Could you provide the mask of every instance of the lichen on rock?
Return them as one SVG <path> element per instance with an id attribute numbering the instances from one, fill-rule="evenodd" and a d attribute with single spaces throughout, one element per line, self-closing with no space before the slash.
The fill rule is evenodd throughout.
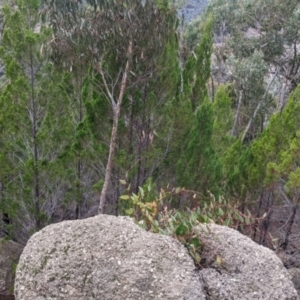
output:
<path id="1" fill-rule="evenodd" d="M 136 225 L 129 218 L 100 215 L 88 219 L 72 221 L 66 221 L 48 226 L 32 236 L 23 252 L 18 266 L 15 285 L 16 300 L 27 299 L 74 299 L 78 300 L 93 299 L 130 299 L 134 300 L 141 299 L 188 300 L 205 299 L 193 262 L 186 249 L 176 240 L 170 237 L 147 232 Z"/>

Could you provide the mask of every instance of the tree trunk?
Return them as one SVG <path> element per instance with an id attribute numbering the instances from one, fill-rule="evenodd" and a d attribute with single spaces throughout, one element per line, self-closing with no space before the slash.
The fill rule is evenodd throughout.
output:
<path id="1" fill-rule="evenodd" d="M 285 250 L 286 250 L 287 246 L 289 245 L 291 233 L 292 233 L 292 229 L 295 222 L 295 220 L 298 208 L 298 206 L 297 204 L 292 206 L 292 210 L 291 215 L 289 219 L 287 224 L 287 228 L 284 242 L 280 245 L 280 249 L 281 248 Z"/>
<path id="2" fill-rule="evenodd" d="M 30 75 L 31 95 L 31 99 L 32 123 L 32 127 L 33 149 L 33 186 L 35 213 L 35 224 L 36 230 L 40 229 L 41 225 L 40 214 L 40 191 L 38 162 L 39 158 L 38 148 L 37 141 L 37 123 L 36 102 L 34 90 L 34 75 L 35 77 L 34 71 L 33 60 L 32 51 L 30 54 Z"/>
<path id="3" fill-rule="evenodd" d="M 102 214 L 104 212 L 104 208 L 106 203 L 107 195 L 109 184 L 111 180 L 111 176 L 113 164 L 114 155 L 116 144 L 117 132 L 120 113 L 121 106 L 125 91 L 126 87 L 132 53 L 132 41 L 130 41 L 128 48 L 128 58 L 122 78 L 120 90 L 118 100 L 119 101 L 115 102 L 112 95 L 109 91 L 102 68 L 100 66 L 100 72 L 104 81 L 105 86 L 108 94 L 111 101 L 113 112 L 113 124 L 109 148 L 109 154 L 107 163 L 106 167 L 104 184 L 101 192 L 99 206 L 98 210 L 98 214 Z"/>
<path id="4" fill-rule="evenodd" d="M 75 215 L 75 219 L 79 219 L 80 215 L 81 206 L 82 202 L 81 193 L 81 154 L 80 152 L 77 158 L 77 184 L 76 189 L 77 187 L 76 196 L 76 202 Z"/>
<path id="5" fill-rule="evenodd" d="M 262 102 L 263 101 L 259 102 L 254 112 L 252 117 L 251 117 L 243 134 L 242 138 L 242 142 L 244 142 L 246 136 L 249 131 L 253 121 L 256 117 L 261 107 L 262 103 Z"/>
<path id="6" fill-rule="evenodd" d="M 232 130 L 232 136 L 235 136 L 237 129 L 237 125 L 239 118 L 240 111 L 241 107 L 242 99 L 242 92 L 240 92 L 238 100 L 238 104 L 237 111 L 235 117 L 234 124 Z"/>
<path id="7" fill-rule="evenodd" d="M 252 124 L 253 120 L 255 120 L 256 117 L 267 95 L 269 89 L 272 84 L 278 73 L 279 68 L 277 68 L 277 69 L 271 80 L 268 85 L 265 91 L 261 101 L 258 104 L 254 112 L 252 117 L 251 117 L 243 134 L 242 138 L 242 142 L 243 142 Z"/>
<path id="8" fill-rule="evenodd" d="M 106 167 L 105 178 L 104 184 L 101 192 L 99 205 L 98 214 L 102 214 L 104 211 L 104 207 L 106 202 L 107 194 L 108 189 L 111 177 L 113 162 L 115 149 L 116 145 L 117 131 L 120 112 L 120 104 L 122 103 L 117 103 L 116 107 L 113 108 L 113 125 L 111 135 L 109 151 L 109 155 Z"/>
<path id="9" fill-rule="evenodd" d="M 77 153 L 77 181 L 76 202 L 75 215 L 75 219 L 79 219 L 80 218 L 82 202 L 83 202 L 83 199 L 81 191 L 82 171 L 82 152 L 80 148 L 78 155 Z M 80 92 L 79 101 L 79 110 L 78 123 L 81 123 L 83 119 L 83 110 L 82 95 Z M 82 89 L 82 81 L 80 78 L 80 89 Z"/>

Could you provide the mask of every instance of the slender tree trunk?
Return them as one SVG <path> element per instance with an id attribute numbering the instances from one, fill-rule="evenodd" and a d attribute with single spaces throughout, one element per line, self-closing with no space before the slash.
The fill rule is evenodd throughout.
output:
<path id="1" fill-rule="evenodd" d="M 298 208 L 298 207 L 297 203 L 296 205 L 293 205 L 291 215 L 288 221 L 286 233 L 284 242 L 280 245 L 280 249 L 281 248 L 285 250 L 286 250 L 287 246 L 289 245 L 291 233 L 292 233 L 292 229 L 295 222 L 295 220 Z"/>
<path id="2" fill-rule="evenodd" d="M 259 102 L 254 112 L 252 117 L 250 119 L 244 132 L 242 136 L 242 142 L 244 141 L 246 136 L 249 131 L 253 121 L 256 117 L 261 107 L 263 99 L 261 102 Z"/>
<path id="3" fill-rule="evenodd" d="M 122 104 L 118 102 L 116 106 L 116 107 L 113 108 L 113 125 L 111 135 L 109 151 L 109 155 L 106 167 L 105 178 L 104 184 L 101 193 L 100 197 L 100 201 L 98 210 L 98 214 L 102 214 L 104 212 L 104 208 L 106 201 L 108 189 L 111 177 L 113 162 L 116 144 L 117 132 L 119 118 L 120 112 L 120 104 Z"/>
<path id="4" fill-rule="evenodd" d="M 215 89 L 213 76 L 211 76 L 211 94 L 212 102 L 214 102 L 215 98 Z"/>
<path id="5" fill-rule="evenodd" d="M 142 146 L 141 143 L 143 142 L 139 141 L 138 146 L 137 161 L 138 159 L 137 170 L 136 181 L 135 183 L 134 192 L 137 194 L 139 190 L 141 174 L 142 160 L 141 162 L 142 158 L 141 151 Z"/>
<path id="6" fill-rule="evenodd" d="M 277 69 L 268 85 L 265 91 L 261 101 L 258 104 L 254 112 L 252 117 L 251 117 L 243 134 L 242 138 L 242 142 L 243 142 L 251 126 L 253 121 L 256 117 L 267 95 L 269 89 L 272 84 L 278 73 L 279 68 L 277 68 Z"/>
<path id="7" fill-rule="evenodd" d="M 33 180 L 34 196 L 35 216 L 35 226 L 37 231 L 41 226 L 40 213 L 40 198 L 39 175 L 38 162 L 39 158 L 37 140 L 37 134 L 36 103 L 34 88 L 34 70 L 32 52 L 30 55 L 30 74 L 31 96 L 31 100 L 32 122 L 32 126 L 33 148 L 33 163 L 34 161 L 33 168 L 34 168 L 33 173 Z"/>
<path id="8" fill-rule="evenodd" d="M 0 223 L 0 233 L 5 234 L 3 235 L 8 236 L 11 238 L 13 237 L 9 235 L 12 233 L 10 232 L 9 231 L 8 226 L 12 224 L 12 220 L 11 220 L 10 216 L 7 211 L 2 209 L 0 212 L 1 219 L 2 219 Z M 5 187 L 2 181 L 0 179 L 0 187 L 1 185 L 0 194 L 0 202 L 3 201 L 5 196 L 4 195 Z M 1 226 L 2 225 L 4 226 Z"/>
<path id="9" fill-rule="evenodd" d="M 237 111 L 235 117 L 234 124 L 232 130 L 232 136 L 235 136 L 236 134 L 237 129 L 237 125 L 239 118 L 240 111 L 241 107 L 242 99 L 242 92 L 240 92 L 238 100 L 238 104 Z"/>
<path id="10" fill-rule="evenodd" d="M 261 245 L 268 247 L 267 241 L 268 231 L 272 214 L 273 214 L 273 210 L 271 209 L 268 213 L 264 220 L 263 219 L 262 226 L 262 230 L 263 230 L 259 243 Z"/>
<path id="11" fill-rule="evenodd" d="M 260 200 L 255 202 L 258 202 L 258 205 L 256 209 L 256 218 L 255 222 L 253 238 L 252 238 L 256 243 L 256 237 L 258 233 L 258 228 L 259 224 L 258 219 L 260 217 L 260 213 L 262 206 L 264 194 L 263 190 L 260 194 L 259 199 Z"/>
<path id="12" fill-rule="evenodd" d="M 130 97 L 130 123 L 129 140 L 129 150 L 127 154 L 127 158 L 129 162 L 130 153 L 133 153 L 133 136 L 134 120 L 134 112 L 133 105 L 134 105 L 132 97 Z"/>
<path id="13" fill-rule="evenodd" d="M 76 204 L 75 215 L 75 219 L 79 219 L 80 215 L 81 203 L 82 202 L 81 195 L 81 160 L 81 155 L 79 152 L 77 163 L 77 197 Z"/>
<path id="14" fill-rule="evenodd" d="M 142 97 L 143 104 L 143 108 L 141 118 L 142 119 L 141 124 L 139 130 L 139 137 L 137 149 L 137 162 L 138 160 L 137 167 L 137 171 L 136 180 L 135 184 L 134 191 L 136 194 L 139 192 L 139 186 L 141 186 L 142 170 L 142 156 L 143 144 L 145 143 L 146 135 L 146 125 L 145 106 L 145 96 L 146 92 L 144 87 L 143 92 L 143 99 Z"/>
<path id="15" fill-rule="evenodd" d="M 268 242 L 267 244 L 268 236 L 268 231 L 271 219 L 272 213 L 273 215 L 273 210 L 272 208 L 274 200 L 274 196 L 272 192 L 271 191 L 268 195 L 267 202 L 265 210 L 267 211 L 267 215 L 263 220 L 261 225 L 262 227 L 262 233 L 260 237 L 259 244 L 268 247 Z"/>
<path id="16" fill-rule="evenodd" d="M 79 152 L 77 156 L 77 192 L 75 214 L 75 218 L 79 220 L 82 201 L 81 189 L 82 165 L 81 150 L 79 150 Z M 78 123 L 82 122 L 83 116 L 82 98 L 80 92 L 79 101 L 79 110 Z M 82 80 L 80 80 L 80 86 L 82 90 Z"/>
<path id="17" fill-rule="evenodd" d="M 120 90 L 119 95 L 117 102 L 115 102 L 112 95 L 109 90 L 107 85 L 102 67 L 100 67 L 100 72 L 104 81 L 105 87 L 110 99 L 112 104 L 113 114 L 113 124 L 109 148 L 109 154 L 105 174 L 105 178 L 103 186 L 100 197 L 98 212 L 98 214 L 102 214 L 104 211 L 104 207 L 105 207 L 108 189 L 111 178 L 113 163 L 114 156 L 116 144 L 117 132 L 120 113 L 121 106 L 127 84 L 127 80 L 130 66 L 130 62 L 132 54 L 132 41 L 130 41 L 128 48 L 128 58 L 122 78 Z"/>
<path id="18" fill-rule="evenodd" d="M 120 191 L 120 184 L 119 184 L 117 189 L 116 191 L 115 202 L 115 216 L 118 216 L 119 214 L 119 202 L 121 194 Z M 117 171 L 117 182 L 119 183 L 120 181 L 121 177 L 120 179 L 120 169 L 118 166 Z"/>

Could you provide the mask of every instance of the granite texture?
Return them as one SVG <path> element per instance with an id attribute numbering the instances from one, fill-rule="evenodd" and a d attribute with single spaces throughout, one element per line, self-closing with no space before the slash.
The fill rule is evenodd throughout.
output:
<path id="1" fill-rule="evenodd" d="M 33 235 L 26 246 L 21 256 L 17 271 L 15 285 L 15 292 L 16 300 L 23 300 L 33 299 L 38 300 L 47 299 L 86 300 L 90 299 L 115 300 L 149 300 L 153 299 L 172 300 L 200 300 L 205 299 L 194 264 L 185 247 L 173 238 L 144 231 L 129 218 L 117 217 L 105 215 L 99 215 L 85 220 L 67 221 L 50 225 Z"/>

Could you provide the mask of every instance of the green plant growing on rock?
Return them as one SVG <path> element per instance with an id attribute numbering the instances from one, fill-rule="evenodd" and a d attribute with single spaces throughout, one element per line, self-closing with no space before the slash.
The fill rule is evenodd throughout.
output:
<path id="1" fill-rule="evenodd" d="M 238 208 L 240 203 L 231 204 L 228 200 L 221 196 L 217 198 L 212 194 L 205 198 L 200 192 L 178 187 L 174 188 L 166 187 L 168 188 L 157 191 L 151 182 L 140 188 L 137 194 L 130 192 L 130 187 L 125 180 L 121 180 L 121 184 L 126 186 L 126 192 L 120 198 L 123 202 L 125 201 L 127 205 L 124 214 L 133 218 L 137 224 L 146 230 L 156 233 L 172 236 L 182 243 L 188 250 L 195 263 L 199 267 L 203 267 L 201 259 L 201 252 L 202 246 L 198 231 L 196 227 L 201 224 L 215 223 L 236 228 L 250 227 L 254 225 L 256 220 L 249 211 L 241 213 Z M 191 203 L 191 208 L 186 207 L 184 210 L 173 209 L 169 209 L 170 203 L 176 198 L 184 196 L 188 204 Z M 217 256 L 220 264 L 223 260 Z M 197 202 L 197 206 L 192 205 Z"/>

